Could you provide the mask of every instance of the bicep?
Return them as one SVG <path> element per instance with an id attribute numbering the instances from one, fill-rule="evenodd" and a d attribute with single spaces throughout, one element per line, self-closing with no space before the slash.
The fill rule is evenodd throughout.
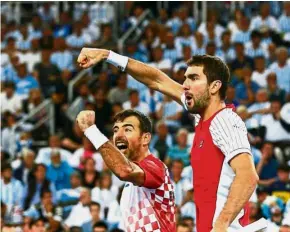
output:
<path id="1" fill-rule="evenodd" d="M 253 160 L 251 154 L 249 153 L 243 152 L 245 153 L 241 153 L 232 158 L 229 162 L 229 164 L 235 173 L 238 174 L 253 173 L 251 174 L 257 175 Z"/>
<path id="2" fill-rule="evenodd" d="M 126 177 L 125 181 L 127 181 L 133 183 L 135 185 L 139 186 L 143 186 L 145 179 L 145 174 L 142 168 L 141 168 L 136 164 L 132 162 L 130 162 L 130 164 L 132 167 L 133 171 Z"/>

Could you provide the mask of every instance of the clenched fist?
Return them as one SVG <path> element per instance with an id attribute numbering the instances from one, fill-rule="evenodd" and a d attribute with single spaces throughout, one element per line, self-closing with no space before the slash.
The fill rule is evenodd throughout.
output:
<path id="1" fill-rule="evenodd" d="M 95 113 L 94 111 L 86 110 L 85 111 L 81 111 L 78 115 L 76 119 L 77 122 L 81 130 L 84 132 L 86 129 L 95 124 Z"/>
<path id="2" fill-rule="evenodd" d="M 78 57 L 77 61 L 82 68 L 88 68 L 93 66 L 94 65 L 107 58 L 109 54 L 109 51 L 104 49 L 90 48 L 83 48 L 81 51 L 81 52 Z"/>

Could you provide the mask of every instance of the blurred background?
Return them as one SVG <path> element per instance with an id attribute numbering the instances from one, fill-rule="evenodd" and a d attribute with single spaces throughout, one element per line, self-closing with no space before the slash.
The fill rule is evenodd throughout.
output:
<path id="1" fill-rule="evenodd" d="M 96 114 L 96 124 L 105 135 L 112 137 L 112 122 L 114 115 L 124 109 L 136 109 L 151 117 L 154 126 L 154 130 L 150 148 L 152 153 L 167 164 L 175 187 L 177 211 L 178 231 L 195 231 L 195 212 L 193 178 L 190 162 L 190 151 L 194 133 L 194 121 L 182 107 L 167 97 L 144 86 L 125 73 L 104 62 L 90 69 L 81 70 L 76 63 L 77 57 L 83 46 L 109 49 L 146 63 L 163 71 L 176 81 L 183 84 L 186 62 L 192 55 L 203 54 L 218 56 L 227 63 L 231 71 L 231 82 L 227 92 L 226 103 L 236 105 L 236 111 L 244 121 L 248 130 L 254 161 L 260 178 L 259 185 L 249 204 L 251 223 L 263 217 L 270 221 L 269 231 L 290 231 L 290 9 L 290 2 L 205 2 L 110 2 L 87 2 L 1 2 L 1 227 L 3 231 L 122 231 L 119 203 L 123 183 L 110 172 L 90 142 L 84 138 L 75 123 L 76 115 L 82 110 L 94 110 Z"/>

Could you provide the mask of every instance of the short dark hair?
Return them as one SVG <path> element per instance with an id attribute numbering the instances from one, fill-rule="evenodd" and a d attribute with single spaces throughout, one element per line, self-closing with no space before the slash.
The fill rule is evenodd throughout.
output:
<path id="1" fill-rule="evenodd" d="M 100 204 L 98 202 L 92 201 L 89 206 L 90 209 L 90 211 L 92 206 L 96 206 L 100 208 L 99 209 L 101 208 Z"/>
<path id="2" fill-rule="evenodd" d="M 190 220 L 194 222 L 194 218 L 190 216 L 185 216 L 181 218 L 181 221 Z"/>
<path id="3" fill-rule="evenodd" d="M 10 81 L 6 81 L 5 83 L 4 81 L 4 87 L 7 88 L 13 88 L 15 90 L 16 87 L 14 82 Z"/>
<path id="4" fill-rule="evenodd" d="M 250 36 L 252 40 L 254 38 L 256 37 L 261 38 L 261 33 L 259 31 L 255 30 L 253 31 L 252 32 Z"/>
<path id="5" fill-rule="evenodd" d="M 177 227 L 179 226 L 187 228 L 191 228 L 185 223 L 181 223 L 183 222 L 179 223 L 178 222 Z"/>
<path id="6" fill-rule="evenodd" d="M 171 160 L 170 165 L 169 165 L 171 169 L 174 163 L 179 163 L 183 165 L 184 168 L 184 161 L 183 163 L 182 159 L 173 159 L 175 160 Z"/>
<path id="7" fill-rule="evenodd" d="M 11 164 L 6 162 L 4 162 L 3 164 L 2 162 L 1 169 L 2 173 L 3 172 L 7 170 L 8 169 L 10 169 L 12 171 L 13 170 Z"/>
<path id="8" fill-rule="evenodd" d="M 40 196 L 41 200 L 44 196 L 44 195 L 50 193 L 48 194 L 52 194 L 53 193 L 49 190 L 45 189 L 44 190 L 40 192 Z"/>
<path id="9" fill-rule="evenodd" d="M 133 90 L 130 90 L 129 94 L 130 98 L 133 94 L 135 94 L 139 95 L 139 93 L 136 89 L 132 89 Z"/>
<path id="10" fill-rule="evenodd" d="M 282 165 L 278 166 L 277 171 L 281 171 L 288 172 L 290 171 L 290 167 L 289 166 L 285 164 L 280 164 Z"/>
<path id="11" fill-rule="evenodd" d="M 99 227 L 103 228 L 107 230 L 108 228 L 107 224 L 103 221 L 100 221 L 96 223 L 93 225 L 93 228 Z"/>
<path id="12" fill-rule="evenodd" d="M 187 61 L 187 65 L 190 66 L 203 66 L 203 72 L 206 76 L 208 81 L 208 84 L 210 84 L 214 81 L 219 80 L 223 83 L 219 91 L 220 96 L 222 100 L 224 100 L 226 96 L 226 92 L 228 84 L 230 80 L 230 72 L 228 66 L 219 58 L 214 56 L 206 55 L 196 55 Z"/>
<path id="13" fill-rule="evenodd" d="M 140 125 L 140 129 L 142 133 L 152 133 L 152 123 L 149 117 L 148 117 L 142 113 L 136 110 L 130 109 L 128 110 L 124 110 L 115 115 L 113 122 L 114 123 L 118 122 L 119 121 L 124 121 L 124 119 L 129 117 L 131 116 L 135 116 L 139 121 Z"/>

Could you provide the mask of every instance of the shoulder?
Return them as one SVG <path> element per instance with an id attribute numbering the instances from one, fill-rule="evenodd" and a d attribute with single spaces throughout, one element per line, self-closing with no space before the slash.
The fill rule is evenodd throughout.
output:
<path id="1" fill-rule="evenodd" d="M 137 164 L 146 172 L 150 172 L 154 171 L 155 173 L 159 175 L 163 175 L 165 172 L 166 167 L 164 163 L 159 159 L 152 155 L 150 155 L 148 156 L 140 162 Z"/>
<path id="2" fill-rule="evenodd" d="M 222 129 L 220 128 L 231 130 L 229 129 L 233 127 L 236 128 L 241 128 L 246 131 L 245 123 L 242 120 L 237 114 L 236 112 L 229 108 L 226 108 L 218 113 L 214 118 L 211 123 L 210 129 L 212 130 L 217 129 Z"/>

